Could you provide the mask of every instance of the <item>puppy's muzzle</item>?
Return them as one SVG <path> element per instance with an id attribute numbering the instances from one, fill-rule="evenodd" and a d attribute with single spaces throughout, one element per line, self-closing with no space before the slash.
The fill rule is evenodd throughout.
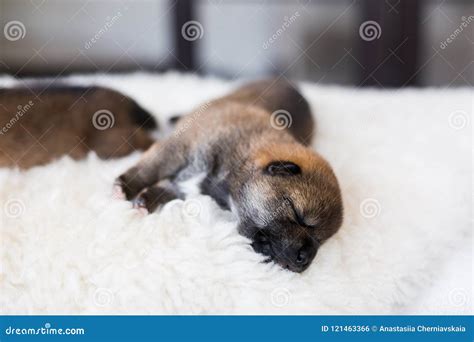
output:
<path id="1" fill-rule="evenodd" d="M 290 247 L 286 249 L 283 249 L 280 251 L 275 252 L 275 259 L 281 266 L 294 272 L 302 272 L 307 269 L 311 262 L 317 253 L 312 251 L 310 246 L 304 246 L 296 249 Z"/>
<path id="2" fill-rule="evenodd" d="M 252 244 L 254 250 L 269 257 L 269 261 L 274 261 L 281 265 L 284 268 L 294 272 L 302 272 L 308 268 L 317 253 L 317 247 L 309 244 L 301 246 L 281 246 L 264 236 L 258 236 Z"/>

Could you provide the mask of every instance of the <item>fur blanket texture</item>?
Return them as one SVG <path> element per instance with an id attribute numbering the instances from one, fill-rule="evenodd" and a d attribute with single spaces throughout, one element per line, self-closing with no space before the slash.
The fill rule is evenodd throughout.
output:
<path id="1" fill-rule="evenodd" d="M 92 153 L 84 160 L 78 161 L 65 157 L 53 163 L 25 171 L 0 168 L 0 313 L 5 314 L 473 314 L 473 218 L 473 147 L 473 90 L 468 88 L 383 90 L 346 88 L 303 83 L 301 89 L 311 105 L 317 122 L 317 132 L 313 145 L 332 165 L 340 183 L 345 207 L 344 223 L 340 231 L 322 247 L 310 268 L 302 274 L 292 273 L 262 259 L 236 231 L 236 218 L 229 212 L 221 210 L 210 197 L 192 194 L 186 201 L 176 200 L 169 203 L 158 213 L 144 216 L 129 203 L 113 196 L 112 185 L 114 179 L 138 160 L 139 152 L 117 160 L 101 160 Z M 242 83 L 175 73 L 157 74 L 78 75 L 65 78 L 66 82 L 79 85 L 98 84 L 122 91 L 132 97 L 157 118 L 162 136 L 168 133 L 168 117 L 188 111 L 202 102 L 225 93 Z M 8 77 L 0 77 L 0 86 L 5 87 L 21 82 Z"/>

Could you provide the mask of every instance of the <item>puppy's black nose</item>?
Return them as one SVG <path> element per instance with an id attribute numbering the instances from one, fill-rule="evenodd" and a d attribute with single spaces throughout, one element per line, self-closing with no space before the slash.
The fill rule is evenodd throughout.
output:
<path id="1" fill-rule="evenodd" d="M 300 266 L 304 266 L 308 264 L 310 255 L 309 250 L 308 252 L 307 248 L 304 248 L 300 249 L 297 255 L 295 262 L 296 265 Z"/>

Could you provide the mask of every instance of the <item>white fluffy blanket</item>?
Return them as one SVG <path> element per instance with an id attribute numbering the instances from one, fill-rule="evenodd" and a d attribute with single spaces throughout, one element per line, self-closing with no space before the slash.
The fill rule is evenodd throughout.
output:
<path id="1" fill-rule="evenodd" d="M 344 224 L 338 233 L 322 247 L 309 270 L 302 274 L 295 274 L 261 262 L 262 258 L 251 250 L 247 240 L 236 233 L 236 219 L 228 212 L 222 211 L 209 197 L 201 196 L 171 202 L 159 213 L 143 217 L 127 202 L 114 198 L 111 191 L 114 178 L 134 163 L 140 154 L 113 161 L 102 161 L 92 154 L 85 160 L 77 162 L 66 157 L 52 164 L 27 171 L 0 169 L 0 216 L 1 236 L 0 313 L 17 314 L 388 314 L 473 313 L 472 226 L 472 89 L 409 89 L 388 91 L 332 87 L 304 84 L 301 89 L 313 106 L 319 129 L 313 146 L 332 163 L 341 185 L 345 208 Z M 156 115 L 163 127 L 168 116 L 188 110 L 200 102 L 229 91 L 235 85 L 221 80 L 169 73 L 162 75 L 149 74 L 76 76 L 66 79 L 75 84 L 100 84 L 126 92 Z M 3 76 L 0 86 L 12 85 L 14 80 Z"/>

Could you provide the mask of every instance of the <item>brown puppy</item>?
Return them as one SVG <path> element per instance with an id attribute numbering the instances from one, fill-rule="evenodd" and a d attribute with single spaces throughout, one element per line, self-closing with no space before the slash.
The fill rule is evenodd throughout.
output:
<path id="1" fill-rule="evenodd" d="M 36 84 L 29 88 L 16 88 L 0 89 L 0 167 L 13 167 L 26 168 L 47 163 L 66 154 L 76 159 L 83 158 L 90 150 L 94 150 L 102 158 L 119 157 L 138 149 L 147 149 L 153 142 L 148 131 L 157 126 L 152 117 L 133 100 L 115 91 L 99 87 L 85 87 L 55 86 L 42 89 Z"/>
<path id="2" fill-rule="evenodd" d="M 204 104 L 178 122 L 174 135 L 161 143 L 156 143 L 144 155 L 138 164 L 119 177 L 117 181 L 128 199 L 135 199 L 136 205 L 146 207 L 150 212 L 173 198 L 184 198 L 179 183 L 199 174 L 201 192 L 213 197 L 221 207 L 232 210 L 239 218 L 239 232 L 251 239 L 254 249 L 292 271 L 302 272 L 310 265 L 320 245 L 335 233 L 342 223 L 343 210 L 340 191 L 335 175 L 328 164 L 323 158 L 306 146 L 310 142 L 313 129 L 313 121 L 308 103 L 298 91 L 288 83 L 266 81 L 250 84 L 223 98 Z"/>

